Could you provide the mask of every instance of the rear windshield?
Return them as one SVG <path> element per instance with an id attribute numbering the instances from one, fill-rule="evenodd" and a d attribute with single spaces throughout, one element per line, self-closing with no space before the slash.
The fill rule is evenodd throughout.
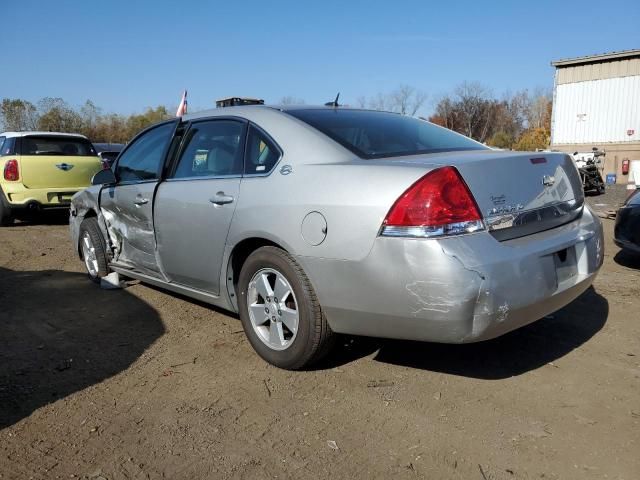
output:
<path id="1" fill-rule="evenodd" d="M 483 145 L 454 132 L 422 120 L 394 113 L 362 110 L 320 109 L 287 110 L 287 113 L 315 128 L 361 157 L 370 159 L 375 158 L 467 150 L 480 150 L 487 149 Z"/>
<path id="2" fill-rule="evenodd" d="M 75 156 L 92 156 L 96 155 L 95 149 L 88 140 L 81 138 L 66 137 L 46 136 L 30 136 L 22 138 L 21 145 L 21 155 L 52 155 Z"/>

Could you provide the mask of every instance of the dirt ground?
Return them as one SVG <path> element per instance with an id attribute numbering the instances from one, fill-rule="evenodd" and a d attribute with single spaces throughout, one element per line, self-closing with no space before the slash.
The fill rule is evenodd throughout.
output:
<path id="1" fill-rule="evenodd" d="M 607 237 L 605 265 L 592 289 L 566 308 L 527 327 L 493 341 L 463 347 L 346 337 L 331 357 L 314 371 L 291 373 L 267 365 L 250 349 L 237 318 L 193 301 L 140 284 L 122 290 L 105 291 L 88 281 L 69 244 L 67 228 L 63 223 L 22 224 L 0 229 L 0 479 L 56 478 L 123 479 L 287 478 L 572 479 L 640 479 L 640 259 L 622 255 L 612 241 L 613 221 L 603 220 Z"/>

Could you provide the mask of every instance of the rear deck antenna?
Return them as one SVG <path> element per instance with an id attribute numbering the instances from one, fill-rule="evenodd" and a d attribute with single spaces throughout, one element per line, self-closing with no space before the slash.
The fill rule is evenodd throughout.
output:
<path id="1" fill-rule="evenodd" d="M 338 103 L 340 92 L 338 92 L 334 101 L 325 103 L 325 106 L 331 106 L 336 107 L 340 106 Z"/>

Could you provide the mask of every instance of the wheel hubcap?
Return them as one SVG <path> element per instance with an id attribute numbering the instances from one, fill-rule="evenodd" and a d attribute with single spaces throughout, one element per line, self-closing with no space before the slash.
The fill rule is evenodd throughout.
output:
<path id="1" fill-rule="evenodd" d="M 98 273 L 98 263 L 94 245 L 88 232 L 85 232 L 82 238 L 82 248 L 83 256 L 88 273 L 92 277 L 97 277 Z"/>
<path id="2" fill-rule="evenodd" d="M 251 279 L 247 294 L 247 303 L 251 324 L 259 339 L 270 348 L 274 350 L 284 350 L 291 345 L 297 334 L 299 322 L 299 315 L 296 298 L 292 288 L 285 276 L 273 269 L 260 269 Z"/>

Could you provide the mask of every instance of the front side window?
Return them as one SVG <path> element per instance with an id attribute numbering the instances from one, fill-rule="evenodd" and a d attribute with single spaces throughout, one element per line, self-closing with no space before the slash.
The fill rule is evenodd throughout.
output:
<path id="1" fill-rule="evenodd" d="M 221 176 L 238 175 L 242 173 L 244 135 L 245 125 L 241 122 L 229 120 L 213 120 L 193 123 L 187 132 L 183 147 L 173 178 L 184 178 L 208 176 Z"/>
<path id="2" fill-rule="evenodd" d="M 26 136 L 22 138 L 20 150 L 22 155 L 48 155 L 71 156 L 95 156 L 96 152 L 93 146 L 87 139 L 62 136 L 42 135 L 44 136 Z"/>
<path id="3" fill-rule="evenodd" d="M 280 156 L 280 152 L 273 142 L 263 133 L 255 127 L 250 126 L 247 143 L 247 151 L 245 169 L 245 174 L 264 174 L 269 172 L 279 160 Z"/>
<path id="4" fill-rule="evenodd" d="M 135 140 L 121 155 L 117 164 L 115 174 L 119 182 L 130 182 L 154 180 L 158 178 L 161 163 L 163 162 L 165 150 L 171 138 L 175 125 L 173 122 L 161 125 L 146 132 Z"/>
<path id="5" fill-rule="evenodd" d="M 415 118 L 394 113 L 374 111 L 341 109 L 332 108 L 330 109 L 311 109 L 291 110 L 286 112 L 310 125 L 362 158 L 368 159 L 409 155 L 470 150 L 478 150 L 487 149 L 483 145 L 455 132 Z"/>

